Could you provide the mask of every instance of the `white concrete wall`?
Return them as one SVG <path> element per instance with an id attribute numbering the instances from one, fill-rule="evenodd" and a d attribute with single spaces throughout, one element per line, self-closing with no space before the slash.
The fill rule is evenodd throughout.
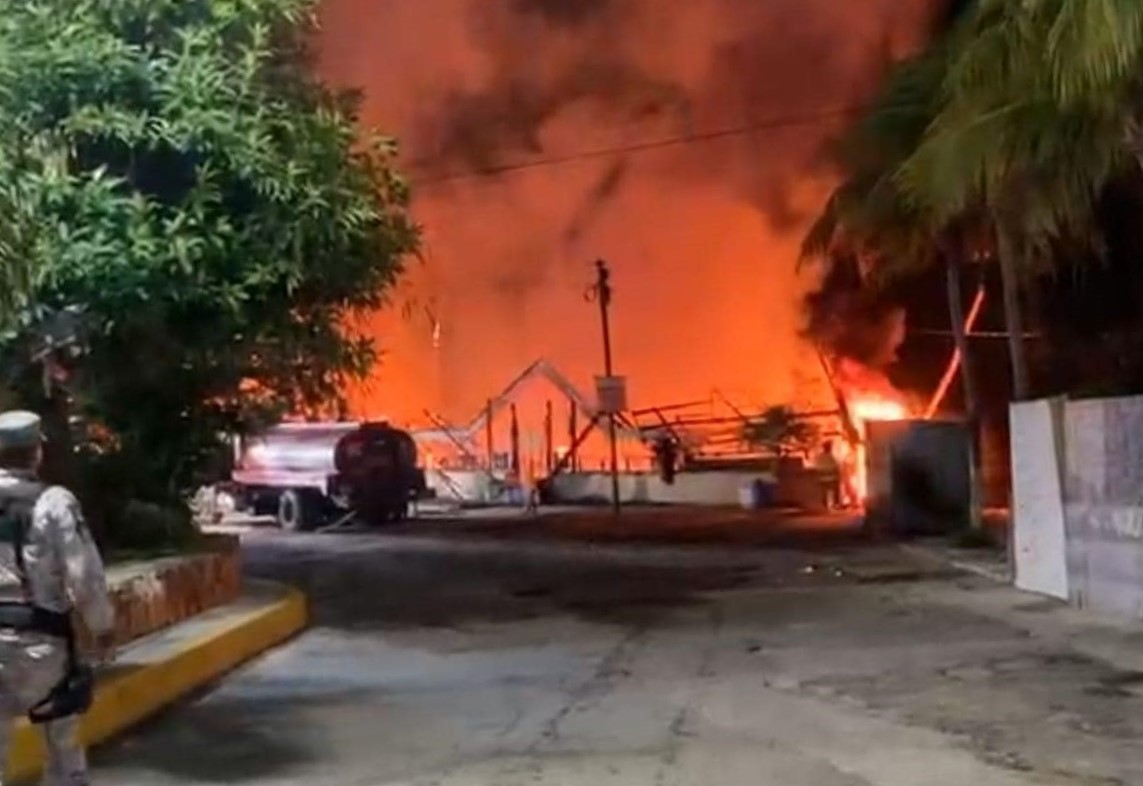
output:
<path id="1" fill-rule="evenodd" d="M 737 506 L 741 504 L 743 489 L 758 478 L 773 485 L 776 481 L 773 475 L 761 472 L 721 471 L 711 472 L 679 473 L 673 485 L 667 485 L 656 473 L 620 473 L 620 494 L 622 502 L 630 504 L 667 504 L 721 506 Z M 482 504 L 503 503 L 500 483 L 493 483 L 486 472 L 432 469 L 426 471 L 426 483 L 442 501 Z M 609 473 L 562 473 L 556 477 L 552 489 L 556 501 L 565 504 L 601 503 L 611 500 L 611 479 Z"/>
<path id="2" fill-rule="evenodd" d="M 674 504 L 724 506 L 739 506 L 743 487 L 758 479 L 771 483 L 775 482 L 773 476 L 766 473 L 734 472 L 712 472 L 678 473 L 672 486 L 664 483 L 656 473 L 620 474 L 620 497 L 623 502 L 631 504 Z M 555 499 L 560 502 L 570 504 L 609 501 L 612 493 L 611 478 L 607 473 L 560 474 L 555 478 L 552 489 Z"/>
<path id="3" fill-rule="evenodd" d="M 426 471 L 426 485 L 436 492 L 437 498 L 444 501 L 474 503 L 492 503 L 494 494 L 493 485 L 487 473 L 480 471 L 431 469 Z"/>
<path id="4" fill-rule="evenodd" d="M 1061 466 L 1062 457 L 1058 450 L 1061 419 L 1058 415 L 1062 403 L 1043 400 L 1013 404 L 1010 408 L 1012 464 L 1012 514 L 1014 523 L 1015 581 L 1018 588 L 1065 600 L 1069 599 L 1069 590 Z"/>

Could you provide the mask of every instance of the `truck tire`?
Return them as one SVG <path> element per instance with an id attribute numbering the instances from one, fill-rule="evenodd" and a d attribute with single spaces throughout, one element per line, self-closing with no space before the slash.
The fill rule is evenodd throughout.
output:
<path id="1" fill-rule="evenodd" d="M 310 489 L 290 489 L 285 491 L 280 495 L 278 504 L 277 519 L 279 525 L 283 530 L 293 532 L 302 532 L 314 529 L 320 522 L 322 510 L 322 496 L 317 492 Z"/>

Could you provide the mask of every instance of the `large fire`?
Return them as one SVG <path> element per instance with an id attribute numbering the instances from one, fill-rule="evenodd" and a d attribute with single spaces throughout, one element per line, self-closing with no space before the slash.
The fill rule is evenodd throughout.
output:
<path id="1" fill-rule="evenodd" d="M 831 404 L 812 350 L 800 340 L 802 294 L 813 285 L 794 271 L 799 241 L 831 183 L 822 145 L 845 123 L 845 112 L 869 94 L 886 59 L 914 47 L 924 35 L 933 0 L 706 0 L 700 3 L 657 0 L 324 0 L 321 67 L 332 82 L 364 89 L 363 122 L 396 134 L 404 148 L 403 164 L 413 184 L 415 213 L 426 232 L 425 263 L 415 263 L 393 307 L 371 325 L 384 355 L 373 381 L 350 397 L 355 415 L 387 414 L 398 422 L 423 424 L 427 410 L 454 424 L 469 421 L 521 368 L 544 356 L 587 391 L 602 362 L 596 311 L 582 299 L 595 257 L 608 258 L 614 273 L 613 329 L 616 369 L 629 377 L 632 408 L 706 398 L 717 388 L 740 402 L 815 410 Z M 854 407 L 859 419 L 901 412 L 890 402 L 858 395 Z M 520 411 L 521 429 L 533 439 L 540 429 L 541 413 Z"/>
<path id="2" fill-rule="evenodd" d="M 849 410 L 861 439 L 853 453 L 852 464 L 846 474 L 846 482 L 852 489 L 852 493 L 859 504 L 867 503 L 869 496 L 869 482 L 867 474 L 867 424 L 871 422 L 904 420 L 910 416 L 909 408 L 901 401 L 884 398 L 877 394 L 858 392 L 849 398 Z"/>
<path id="3" fill-rule="evenodd" d="M 870 495 L 868 472 L 868 424 L 872 422 L 899 421 L 912 417 L 913 410 L 906 396 L 894 388 L 885 376 L 876 371 L 852 362 L 843 362 L 839 367 L 836 380 L 850 420 L 855 431 L 856 444 L 844 440 L 841 449 L 841 462 L 846 495 L 853 504 L 864 505 L 868 500 Z"/>

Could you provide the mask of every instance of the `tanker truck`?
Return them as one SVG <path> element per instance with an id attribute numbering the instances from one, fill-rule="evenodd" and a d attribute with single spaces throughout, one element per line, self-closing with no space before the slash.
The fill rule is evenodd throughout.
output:
<path id="1" fill-rule="evenodd" d="M 417 465 L 416 443 L 408 433 L 383 422 L 330 422 L 322 423 L 285 423 L 238 442 L 230 486 L 240 509 L 251 511 L 256 515 L 273 515 L 284 530 L 309 531 L 338 518 L 353 518 L 363 524 L 376 525 L 407 518 L 411 501 L 427 495 L 424 472 Z"/>

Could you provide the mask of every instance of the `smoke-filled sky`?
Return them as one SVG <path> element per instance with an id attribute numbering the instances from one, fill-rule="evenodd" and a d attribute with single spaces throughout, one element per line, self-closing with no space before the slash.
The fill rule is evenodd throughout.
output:
<path id="1" fill-rule="evenodd" d="M 613 332 L 617 372 L 628 375 L 631 403 L 641 406 L 705 398 L 714 387 L 749 404 L 796 402 L 824 394 L 805 386 L 818 375 L 817 360 L 798 339 L 806 281 L 799 280 L 794 267 L 800 237 L 831 183 L 822 145 L 844 122 L 838 111 L 862 103 L 888 61 L 918 44 L 927 28 L 931 0 L 324 0 L 321 68 L 333 82 L 365 90 L 364 122 L 399 136 L 403 167 L 415 185 L 415 214 L 426 230 L 426 262 L 416 264 L 393 310 L 376 318 L 377 338 L 387 353 L 373 383 L 354 403 L 360 413 L 418 420 L 425 407 L 464 420 L 531 361 L 544 355 L 586 389 L 602 364 L 597 309 L 583 297 L 596 257 L 610 261 L 614 282 Z"/>

